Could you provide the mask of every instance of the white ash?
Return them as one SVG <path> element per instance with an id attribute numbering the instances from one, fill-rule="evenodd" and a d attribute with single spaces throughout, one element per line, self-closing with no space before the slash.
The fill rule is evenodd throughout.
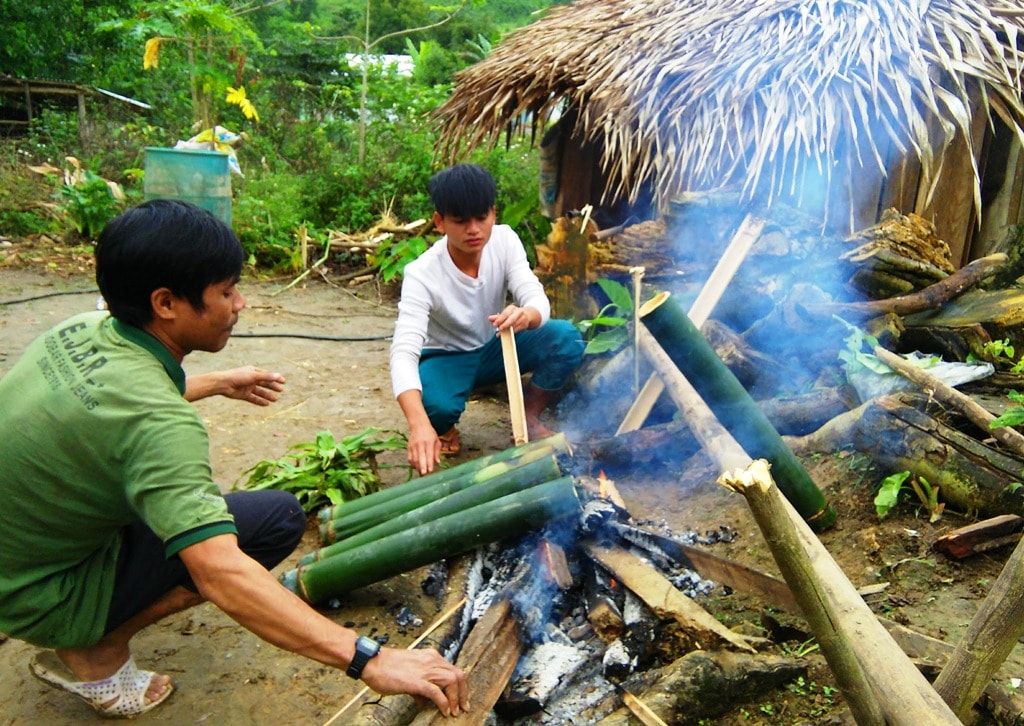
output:
<path id="1" fill-rule="evenodd" d="M 581 714 L 590 711 L 607 700 L 616 687 L 602 675 L 600 658 L 592 656 L 576 670 L 571 679 L 563 681 L 558 691 L 544 707 L 541 712 L 510 721 L 510 726 L 529 726 L 540 724 L 547 726 L 566 726 L 572 724 L 595 723 L 599 718 L 581 719 Z"/>
<path id="2" fill-rule="evenodd" d="M 517 666 L 511 682 L 512 692 L 532 694 L 540 703 L 547 703 L 560 687 L 572 682 L 573 676 L 581 667 L 593 658 L 594 653 L 588 649 L 582 649 L 570 643 L 549 641 L 538 644 L 523 654 Z"/>
<path id="3" fill-rule="evenodd" d="M 626 671 L 631 672 L 636 666 L 637 662 L 637 658 L 629 652 L 625 645 L 622 641 L 617 639 L 611 642 L 606 649 L 602 658 L 602 664 L 606 672 L 610 669 L 618 667 Z"/>

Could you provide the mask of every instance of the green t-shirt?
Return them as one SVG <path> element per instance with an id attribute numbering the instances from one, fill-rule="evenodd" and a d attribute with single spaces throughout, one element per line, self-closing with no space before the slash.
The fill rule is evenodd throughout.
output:
<path id="1" fill-rule="evenodd" d="M 73 316 L 36 339 L 0 384 L 0 631 L 43 647 L 80 648 L 93 644 L 102 636 L 111 599 L 122 527 L 142 519 L 165 543 L 167 557 L 202 539 L 236 530 L 221 493 L 212 480 L 207 433 L 194 407 L 183 398 L 186 375 L 166 347 L 142 330 L 117 322 L 102 311 Z"/>

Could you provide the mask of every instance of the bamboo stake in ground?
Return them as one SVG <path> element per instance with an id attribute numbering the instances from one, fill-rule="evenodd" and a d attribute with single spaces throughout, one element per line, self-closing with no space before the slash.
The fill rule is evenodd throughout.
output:
<path id="1" fill-rule="evenodd" d="M 873 352 L 878 359 L 896 372 L 919 386 L 938 400 L 957 409 L 982 430 L 989 433 L 1014 454 L 1024 457 L 1024 436 L 1011 427 L 990 428 L 990 423 L 995 419 L 993 415 L 976 403 L 972 399 L 936 377 L 931 375 L 924 369 L 917 367 L 900 356 L 880 347 L 875 347 Z"/>
<path id="2" fill-rule="evenodd" d="M 797 599 L 849 704 L 858 724 L 886 724 L 912 726 L 961 723 L 956 716 L 907 657 L 874 615 L 825 548 L 772 481 L 767 462 L 758 459 L 746 469 L 722 473 L 719 484 L 744 495 L 781 571 Z"/>
<path id="3" fill-rule="evenodd" d="M 526 443 L 528 439 L 527 425 L 521 375 L 517 356 L 514 332 L 510 328 L 501 331 L 500 335 L 505 373 L 507 386 L 514 443 L 518 445 Z"/>
<path id="4" fill-rule="evenodd" d="M 1024 632 L 1024 541 L 1015 548 L 978 612 L 974 617 L 935 682 L 935 689 L 961 719 L 966 720 L 974 705 L 994 675 Z"/>

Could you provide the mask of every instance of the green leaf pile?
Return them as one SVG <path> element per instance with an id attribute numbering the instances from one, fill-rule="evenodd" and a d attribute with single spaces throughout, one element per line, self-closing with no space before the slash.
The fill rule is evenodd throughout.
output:
<path id="1" fill-rule="evenodd" d="M 379 473 L 382 467 L 377 460 L 378 454 L 388 451 L 406 449 L 407 438 L 399 432 L 371 427 L 337 441 L 329 430 L 318 433 L 315 442 L 294 444 L 281 459 L 261 461 L 242 475 L 250 475 L 242 485 L 236 482 L 235 489 L 251 490 L 280 489 L 294 493 L 308 514 L 330 504 L 337 504 L 379 490 L 381 482 Z"/>

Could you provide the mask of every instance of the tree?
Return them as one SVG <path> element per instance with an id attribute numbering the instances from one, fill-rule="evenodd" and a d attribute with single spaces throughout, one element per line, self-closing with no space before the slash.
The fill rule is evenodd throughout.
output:
<path id="1" fill-rule="evenodd" d="M 325 41 L 349 41 L 357 43 L 360 47 L 362 80 L 360 91 L 360 101 L 358 147 L 358 164 L 364 164 L 366 154 L 366 129 L 368 122 L 367 103 L 369 66 L 373 60 L 372 51 L 378 46 L 388 41 L 442 26 L 449 21 L 464 8 L 468 0 L 462 0 L 458 6 L 438 9 L 448 13 L 442 20 L 417 27 L 400 30 L 385 34 L 371 40 L 370 30 L 371 24 L 370 0 L 365 0 L 365 10 L 364 33 L 362 37 L 352 35 L 330 36 L 313 36 Z"/>

